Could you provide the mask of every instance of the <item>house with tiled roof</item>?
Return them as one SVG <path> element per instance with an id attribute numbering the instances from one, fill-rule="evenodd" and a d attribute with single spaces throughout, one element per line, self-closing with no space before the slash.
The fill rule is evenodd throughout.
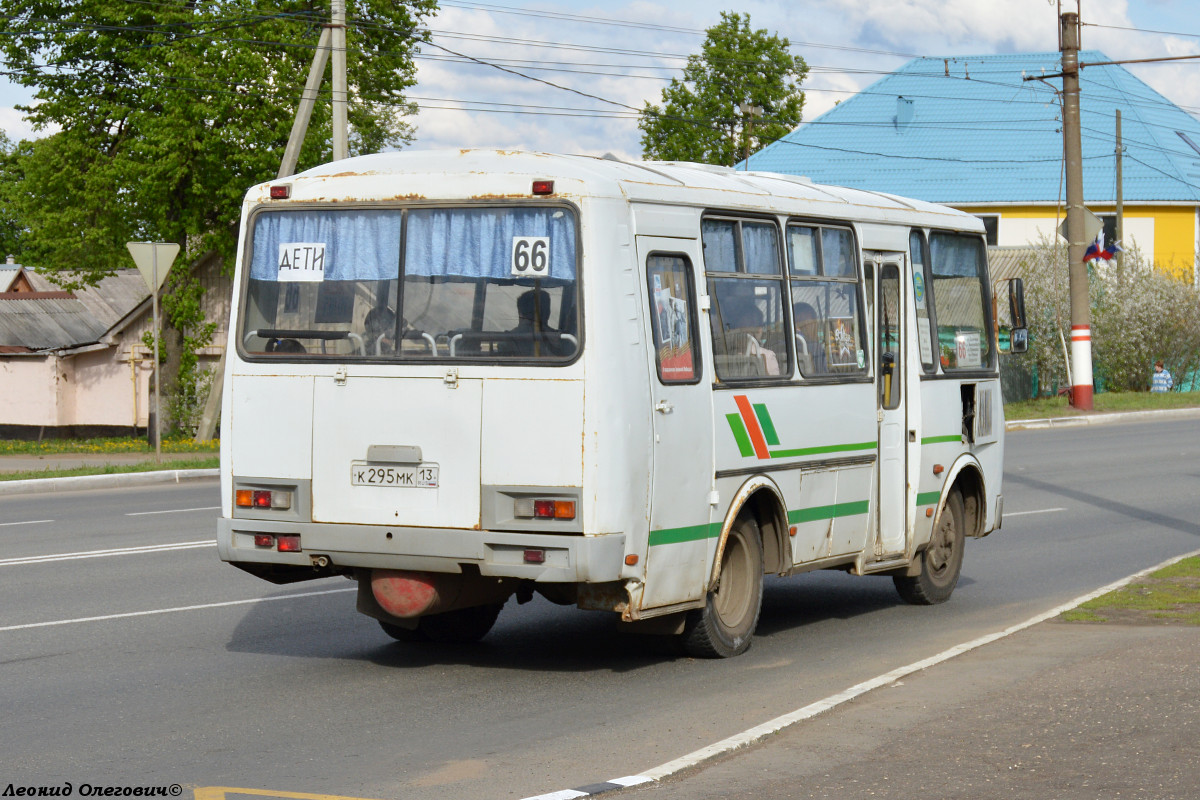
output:
<path id="1" fill-rule="evenodd" d="M 916 59 L 748 158 L 748 169 L 806 176 L 817 182 L 901 195 L 952 206 L 984 218 L 990 245 L 1023 246 L 1053 235 L 1064 216 L 1063 150 L 1060 78 L 1046 77 L 1060 71 L 1059 52 Z M 1200 121 L 1118 65 L 1101 51 L 1081 51 L 1081 130 L 1085 205 L 1104 221 L 1109 242 L 1116 227 L 1116 111 L 1122 116 L 1124 246 L 1136 246 L 1161 268 L 1195 282 L 1200 241 Z"/>

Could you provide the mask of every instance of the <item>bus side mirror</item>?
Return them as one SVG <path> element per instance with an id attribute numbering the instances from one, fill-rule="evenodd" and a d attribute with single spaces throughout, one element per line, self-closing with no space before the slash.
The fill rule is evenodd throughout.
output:
<path id="1" fill-rule="evenodd" d="M 1028 332 L 1026 324 L 1026 314 L 1023 290 L 1023 281 L 1019 278 L 1014 278 L 1009 281 L 1009 300 L 1011 327 L 1010 334 L 1010 353 L 1017 354 L 1027 352 L 1028 342 Z"/>

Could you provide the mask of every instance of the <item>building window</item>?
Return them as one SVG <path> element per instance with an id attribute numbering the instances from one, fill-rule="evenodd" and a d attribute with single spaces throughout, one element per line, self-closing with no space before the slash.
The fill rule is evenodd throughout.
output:
<path id="1" fill-rule="evenodd" d="M 999 215 L 977 215 L 979 219 L 983 222 L 985 229 L 985 239 L 988 246 L 998 246 L 998 231 Z"/>
<path id="2" fill-rule="evenodd" d="M 1118 240 L 1117 231 L 1117 219 L 1116 215 L 1098 215 L 1103 225 L 1103 230 L 1104 242 L 1106 245 L 1114 243 Z"/>

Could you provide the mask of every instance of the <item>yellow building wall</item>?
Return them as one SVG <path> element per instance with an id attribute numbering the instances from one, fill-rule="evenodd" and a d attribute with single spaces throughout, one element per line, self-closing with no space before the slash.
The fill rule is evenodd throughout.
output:
<path id="1" fill-rule="evenodd" d="M 1125 219 L 1152 219 L 1154 225 L 1153 262 L 1157 267 L 1173 274 L 1182 279 L 1192 282 L 1197 264 L 1197 207 L 1165 206 L 1135 206 L 1125 205 L 1124 211 Z M 1039 219 L 1054 218 L 1056 210 L 1052 207 L 1040 206 L 1005 206 L 993 207 L 973 206 L 960 209 L 975 215 L 996 215 L 1002 219 Z M 1116 214 L 1115 207 L 1097 205 L 1088 207 L 1097 216 Z M 1065 219 L 1061 211 L 1057 214 Z"/>

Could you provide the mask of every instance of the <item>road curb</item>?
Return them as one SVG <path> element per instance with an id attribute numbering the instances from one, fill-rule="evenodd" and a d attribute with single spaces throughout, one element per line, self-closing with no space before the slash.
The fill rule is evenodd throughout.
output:
<path id="1" fill-rule="evenodd" d="M 1129 422 L 1150 421 L 1167 417 L 1192 418 L 1200 418 L 1200 408 L 1183 408 L 1146 411 L 1105 413 L 1078 416 L 1006 421 L 1006 430 L 1027 430 Z"/>
<path id="2" fill-rule="evenodd" d="M 145 472 L 136 472 L 99 475 L 31 479 L 11 481 L 0 481 L 0 496 L 26 494 L 52 493 L 103 488 L 117 488 L 167 483 L 179 483 L 185 481 L 219 477 L 219 469 L 207 469 L 156 470 Z"/>

